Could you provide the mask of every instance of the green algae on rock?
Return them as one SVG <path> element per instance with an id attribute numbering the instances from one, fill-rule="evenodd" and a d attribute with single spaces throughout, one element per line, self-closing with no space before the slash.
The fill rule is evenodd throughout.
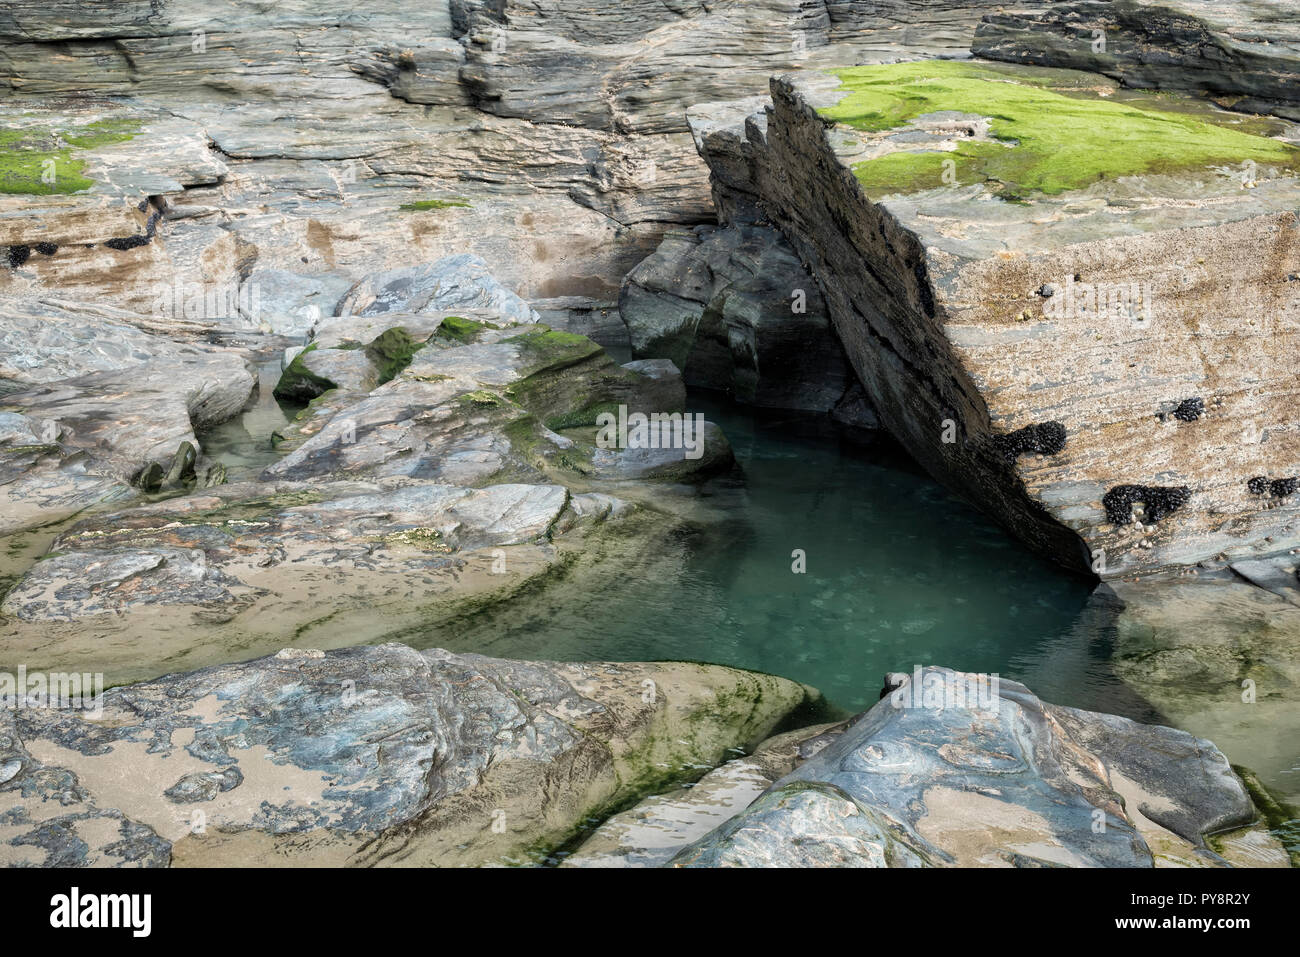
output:
<path id="1" fill-rule="evenodd" d="M 139 131 L 139 121 L 124 119 L 102 119 L 79 125 L 38 126 L 24 125 L 0 131 L 0 193 L 42 195 L 80 192 L 92 187 L 95 182 L 84 175 L 85 161 L 75 153 L 131 139 Z"/>
<path id="2" fill-rule="evenodd" d="M 399 209 L 405 211 L 428 211 L 452 208 L 472 208 L 470 203 L 462 199 L 445 200 L 441 199 L 425 199 L 399 205 Z"/>
<path id="3" fill-rule="evenodd" d="M 911 142 L 886 146 L 889 151 L 854 164 L 853 171 L 872 196 L 919 191 L 944 184 L 946 162 L 950 185 L 997 181 L 1009 197 L 1036 192 L 1053 195 L 1119 177 L 1254 163 L 1261 167 L 1284 167 L 1300 159 L 1300 148 L 1278 140 L 1237 129 L 1207 108 L 1201 115 L 1137 105 L 1114 97 L 1107 88 L 1081 86 L 1062 71 L 987 66 L 950 61 L 861 66 L 835 71 L 847 96 L 818 111 L 823 117 L 865 132 L 881 132 L 908 127 L 924 130 L 926 117 L 947 128 L 959 120 L 986 118 L 986 136 L 967 129 L 941 150 L 919 149 Z"/>

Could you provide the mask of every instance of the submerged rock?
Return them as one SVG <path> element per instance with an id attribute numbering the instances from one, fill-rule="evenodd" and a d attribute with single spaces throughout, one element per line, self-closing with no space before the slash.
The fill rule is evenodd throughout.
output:
<path id="1" fill-rule="evenodd" d="M 1123 603 L 1115 624 L 1114 670 L 1117 675 L 1173 723 L 1214 741 L 1236 764 L 1248 766 L 1280 790 L 1283 799 L 1300 805 L 1300 787 L 1293 785 L 1294 743 L 1300 736 L 1300 612 L 1293 595 L 1273 594 L 1256 584 L 1240 579 L 1149 583 L 1113 582 L 1103 586 Z M 1290 557 L 1290 576 L 1294 582 L 1296 557 Z"/>
<path id="2" fill-rule="evenodd" d="M 1250 830 L 1258 816 L 1246 790 L 1215 745 L 1182 731 L 1043 703 L 1019 683 L 1002 680 L 995 689 L 985 677 L 929 667 L 891 682 L 895 690 L 825 747 L 775 783 L 747 809 L 672 857 L 671 866 L 1223 866 L 1229 863 L 1286 866 L 1286 857 L 1275 841 Z M 1213 836 L 1235 830 L 1231 838 Z"/>
<path id="3" fill-rule="evenodd" d="M 362 865 L 409 866 L 535 863 L 593 813 L 636 797 L 663 782 L 689 780 L 733 749 L 760 741 L 807 694 L 795 682 L 721 667 L 689 664 L 571 664 L 509 661 L 387 644 L 332 652 L 286 649 L 269 657 L 104 691 L 100 721 L 85 712 L 34 707 L 0 710 L 0 862 L 9 865 L 65 866 Z"/>

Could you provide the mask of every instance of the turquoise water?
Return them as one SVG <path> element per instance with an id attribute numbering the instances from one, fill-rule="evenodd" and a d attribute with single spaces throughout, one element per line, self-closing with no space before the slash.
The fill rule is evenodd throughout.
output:
<path id="1" fill-rule="evenodd" d="M 704 504 L 714 517 L 679 534 L 670 553 L 619 555 L 595 590 L 566 589 L 561 600 L 542 593 L 478 622 L 426 636 L 427 642 L 504 657 L 610 660 L 685 659 L 732 665 L 783 675 L 816 686 L 836 705 L 857 711 L 877 701 L 884 673 L 930 663 L 1022 680 L 1046 700 L 1150 719 L 1150 711 L 1110 674 L 1110 638 L 1105 611 L 1089 604 L 1092 585 L 1037 558 L 977 511 L 928 478 L 890 442 L 860 445 L 840 438 L 821 418 L 760 416 L 695 395 L 689 405 L 720 424 L 732 443 L 740 469 L 703 486 Z M 804 552 L 806 572 L 793 572 L 796 548 Z"/>

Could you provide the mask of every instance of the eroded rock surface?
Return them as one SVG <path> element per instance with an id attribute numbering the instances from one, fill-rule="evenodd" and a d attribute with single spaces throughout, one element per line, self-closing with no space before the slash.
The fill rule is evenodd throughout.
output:
<path id="1" fill-rule="evenodd" d="M 727 668 L 682 664 L 572 664 L 515 662 L 388 644 L 333 652 L 286 649 L 273 656 L 105 691 L 100 721 L 78 711 L 25 707 L 0 711 L 0 860 L 11 866 L 387 865 L 412 866 L 536 862 L 591 813 L 637 796 L 661 781 L 688 780 L 735 748 L 761 740 L 806 695 L 802 685 Z"/>
<path id="2" fill-rule="evenodd" d="M 1287 0 L 1253 0 L 1247 4 L 1213 0 L 1074 0 L 1027 12 L 1000 11 L 988 14 L 978 26 L 972 49 L 977 56 L 1026 64 L 1084 69 L 1110 76 L 1130 87 L 1190 91 L 1209 94 L 1227 106 L 1247 112 L 1270 112 L 1300 120 L 1300 27 Z"/>

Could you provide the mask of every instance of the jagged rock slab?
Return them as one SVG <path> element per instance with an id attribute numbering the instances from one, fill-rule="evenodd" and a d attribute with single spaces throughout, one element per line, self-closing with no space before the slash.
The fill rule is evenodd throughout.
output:
<path id="1" fill-rule="evenodd" d="M 1131 93 L 1094 74 L 938 61 L 777 78 L 767 113 L 723 122 L 720 110 L 691 113 L 724 204 L 740 216 L 757 209 L 783 231 L 817 277 L 841 340 L 881 420 L 931 473 L 987 510 L 1028 543 L 1066 565 L 1111 578 L 1215 561 L 1230 548 L 1264 555 L 1298 545 L 1292 476 L 1300 471 L 1294 361 L 1300 306 L 1295 129 L 1282 121 L 1224 113 L 1204 103 Z M 1115 150 L 1113 133 L 1122 125 L 1141 152 Z"/>
<path id="2" fill-rule="evenodd" d="M 778 231 L 754 225 L 739 225 L 715 229 L 704 227 L 668 234 L 658 250 L 628 274 L 620 294 L 619 309 L 628 329 L 634 356 L 665 357 L 681 368 L 688 384 L 728 392 L 741 402 L 766 407 L 826 412 L 842 399 L 854 377 L 834 332 L 816 284 Z"/>
<path id="3" fill-rule="evenodd" d="M 670 866 L 1131 866 L 1223 866 L 1229 861 L 1209 848 L 1207 838 L 1216 832 L 1251 827 L 1258 817 L 1246 789 L 1214 745 L 1182 731 L 1045 704 L 1019 683 L 1002 680 L 995 689 L 987 678 L 931 667 L 893 678 L 894 691 L 824 748 L 777 782 L 743 812 L 675 856 Z M 1285 856 L 1274 842 L 1268 863 L 1285 867 Z"/>
<path id="4" fill-rule="evenodd" d="M 657 781 L 690 779 L 734 748 L 759 740 L 806 695 L 795 682 L 718 667 L 680 664 L 563 664 L 508 661 L 388 644 L 328 653 L 287 649 L 274 656 L 111 689 L 102 696 L 102 721 L 80 711 L 25 707 L 0 713 L 0 860 L 11 866 L 398 865 L 412 866 L 534 862 L 592 813 L 642 794 Z"/>
<path id="5" fill-rule="evenodd" d="M 986 15 L 976 30 L 972 51 L 979 57 L 1035 65 L 1084 69 L 1110 76 L 1129 87 L 1204 92 L 1232 108 L 1253 112 L 1271 112 L 1300 121 L 1300 24 L 1287 0 L 1252 0 L 1246 3 L 1217 0 L 1073 0 L 1026 12 L 997 12 Z"/>

